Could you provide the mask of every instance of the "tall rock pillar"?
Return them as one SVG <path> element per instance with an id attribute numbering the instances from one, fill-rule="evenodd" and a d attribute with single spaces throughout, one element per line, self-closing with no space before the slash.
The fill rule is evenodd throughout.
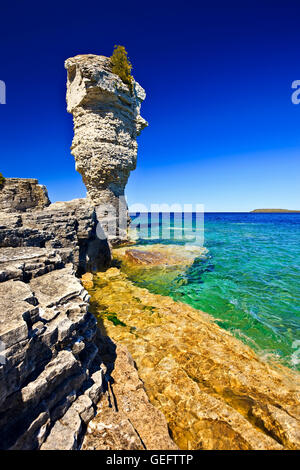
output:
<path id="1" fill-rule="evenodd" d="M 116 215 L 117 232 L 115 238 L 111 233 L 108 237 L 113 244 L 125 241 L 127 237 L 124 225 L 124 213 L 127 222 L 127 208 L 124 196 L 124 191 L 130 172 L 135 169 L 137 157 L 137 137 L 148 124 L 140 115 L 141 102 L 145 99 L 145 90 L 135 81 L 132 92 L 112 70 L 110 59 L 106 57 L 88 54 L 75 56 L 66 60 L 65 65 L 67 72 L 67 111 L 73 114 L 74 126 L 74 136 L 70 153 L 75 157 L 76 169 L 82 176 L 85 185 L 87 189 L 87 196 L 96 208 L 99 220 L 105 223 Z"/>

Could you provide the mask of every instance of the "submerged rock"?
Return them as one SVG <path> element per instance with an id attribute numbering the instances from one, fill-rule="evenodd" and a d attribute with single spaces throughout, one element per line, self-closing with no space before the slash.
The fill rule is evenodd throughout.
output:
<path id="1" fill-rule="evenodd" d="M 21 279 L 26 280 L 47 272 L 55 267 L 62 266 L 67 263 L 73 263 L 75 269 L 81 273 L 87 270 L 94 271 L 101 269 L 109 265 L 111 256 L 107 240 L 97 238 L 97 230 L 98 222 L 95 209 L 86 199 L 77 199 L 67 202 L 56 202 L 42 209 L 22 213 L 12 212 L 8 214 L 0 211 L 0 280 Z"/>
<path id="2" fill-rule="evenodd" d="M 153 266 L 187 266 L 192 264 L 196 257 L 203 256 L 208 251 L 203 247 L 199 246 L 187 245 L 186 246 L 170 244 L 171 245 L 156 244 L 151 245 L 136 245 L 130 248 L 125 246 L 113 249 L 113 254 L 114 258 L 123 262 L 123 264 L 129 264 L 131 268 L 134 266 L 152 267 Z"/>
<path id="3" fill-rule="evenodd" d="M 108 340 L 107 354 L 105 358 L 109 366 L 106 376 L 106 393 L 99 402 L 96 417 L 89 424 L 82 448 L 84 450 L 167 450 L 178 449 L 170 437 L 165 419 L 162 413 L 150 403 L 142 382 L 139 377 L 131 356 L 125 347 Z"/>
<path id="4" fill-rule="evenodd" d="M 71 264 L 63 268 L 54 270 L 34 278 L 29 282 L 11 280 L 0 283 L 1 303 L 0 328 L 0 342 L 4 347 L 0 369 L 0 449 L 37 449 L 41 447 L 61 449 L 79 448 L 80 443 L 80 432 L 84 419 L 77 407 L 79 398 L 94 386 L 93 374 L 101 369 L 102 360 L 96 342 L 97 329 L 95 318 L 88 311 L 88 294 L 74 274 L 73 268 Z M 65 425 L 60 431 L 60 440 L 55 439 L 55 446 L 52 438 L 61 420 L 66 421 L 71 414 L 73 418 L 69 429 Z M 91 408 L 92 417 L 96 411 Z M 68 444 L 72 440 L 72 446 Z"/>
<path id="5" fill-rule="evenodd" d="M 151 402 L 165 415 L 174 440 L 181 449 L 300 449 L 300 375 L 280 365 L 268 364 L 261 359 L 247 346 L 215 324 L 212 317 L 187 305 L 174 301 L 170 298 L 152 294 L 147 290 L 134 286 L 117 268 L 111 268 L 105 273 L 100 273 L 94 277 L 94 286 L 90 293 L 92 310 L 97 315 L 100 328 L 114 339 L 127 347 L 132 355 Z"/>
<path id="6" fill-rule="evenodd" d="M 78 448 L 87 415 L 91 419 L 95 413 L 95 402 L 91 408 L 81 411 L 82 396 L 87 393 L 95 395 L 95 388 L 99 399 L 104 390 L 93 379 L 96 372 L 101 372 L 101 355 L 96 343 L 97 328 L 95 319 L 88 309 L 89 296 L 74 273 L 103 267 L 111 260 L 108 245 L 96 238 L 97 220 L 94 207 L 85 200 L 78 200 L 42 206 L 41 200 L 34 199 L 35 188 L 41 188 L 35 180 L 15 180 L 13 186 L 16 190 L 14 201 L 24 201 L 22 207 L 12 203 L 10 214 L 5 210 L 0 211 L 0 297 L 1 301 L 0 332 L 1 359 L 0 364 L 0 449 L 31 449 L 46 448 L 65 449 Z M 24 187 L 32 199 L 24 197 Z"/>

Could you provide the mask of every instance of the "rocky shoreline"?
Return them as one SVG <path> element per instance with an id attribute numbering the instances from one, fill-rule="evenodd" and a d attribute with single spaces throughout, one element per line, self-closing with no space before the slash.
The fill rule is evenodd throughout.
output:
<path id="1" fill-rule="evenodd" d="M 282 209 L 257 209 L 250 211 L 253 213 L 300 213 L 300 210 L 296 210 Z"/>

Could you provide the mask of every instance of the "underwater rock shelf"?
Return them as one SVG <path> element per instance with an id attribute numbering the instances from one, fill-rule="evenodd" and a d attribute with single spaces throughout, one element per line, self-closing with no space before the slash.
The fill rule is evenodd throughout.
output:
<path id="1" fill-rule="evenodd" d="M 98 319 L 98 326 L 113 339 L 127 347 L 136 362 L 139 375 L 143 381 L 150 400 L 166 417 L 173 439 L 181 449 L 300 449 L 300 430 L 299 375 L 282 366 L 272 366 L 259 358 L 249 347 L 215 324 L 212 317 L 189 306 L 160 295 L 156 295 L 135 285 L 127 279 L 126 275 L 116 268 L 111 268 L 107 272 L 95 275 L 93 285 L 90 280 L 88 286 L 91 297 L 91 309 Z"/>

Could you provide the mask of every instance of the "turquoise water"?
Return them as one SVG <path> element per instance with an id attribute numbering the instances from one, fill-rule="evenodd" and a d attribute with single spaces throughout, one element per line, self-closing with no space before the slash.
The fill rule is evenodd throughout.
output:
<path id="1" fill-rule="evenodd" d="M 157 271 L 155 276 L 147 274 L 147 270 L 137 278 L 131 279 L 137 284 L 159 294 L 168 295 L 214 316 L 220 326 L 228 330 L 265 356 L 276 359 L 292 368 L 300 370 L 300 214 L 222 213 L 206 213 L 204 220 L 204 245 L 207 249 L 206 255 L 197 257 L 191 267 L 184 269 L 171 279 L 166 273 Z M 191 241 L 188 236 L 192 234 L 192 220 L 187 217 L 186 240 L 171 240 L 167 238 L 152 240 L 140 239 L 141 244 L 158 243 L 187 245 L 201 245 L 201 238 Z M 181 230 L 181 221 L 175 219 L 173 225 L 175 234 Z M 170 226 L 170 220 L 162 220 L 158 225 L 166 227 Z M 142 219 L 147 226 L 147 216 L 143 215 Z"/>

